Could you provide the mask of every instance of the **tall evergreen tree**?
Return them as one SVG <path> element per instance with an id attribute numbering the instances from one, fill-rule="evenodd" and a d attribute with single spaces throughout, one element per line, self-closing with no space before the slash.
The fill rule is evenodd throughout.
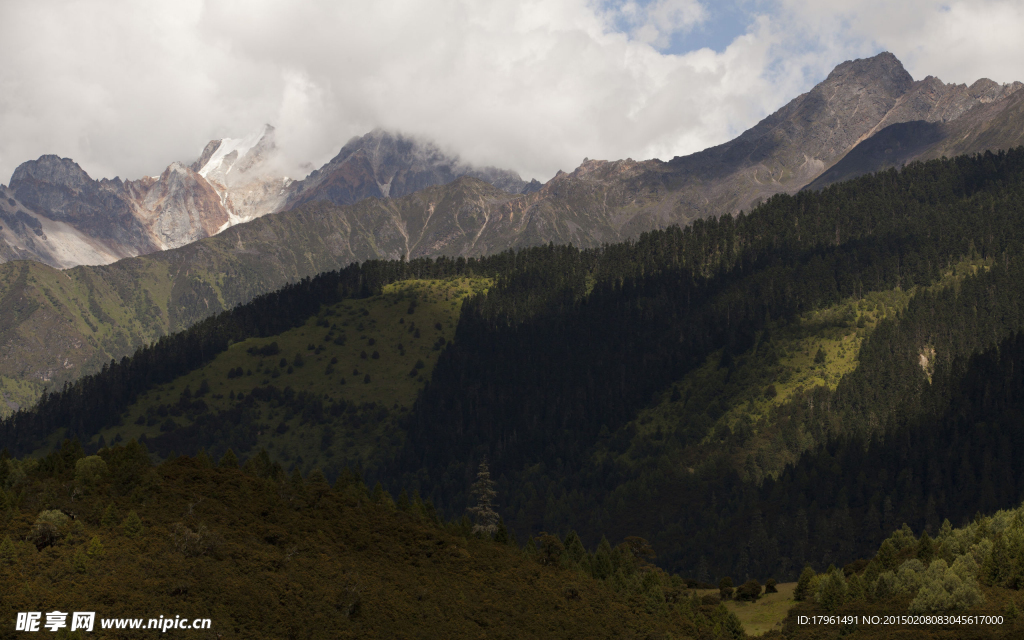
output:
<path id="1" fill-rule="evenodd" d="M 482 533 L 490 535 L 498 530 L 500 518 L 494 508 L 494 503 L 497 493 L 494 489 L 494 483 L 491 479 L 488 465 L 485 459 L 480 464 L 477 474 L 477 479 L 471 489 L 471 494 L 477 504 L 467 510 L 477 522 L 472 529 L 473 533 Z"/>

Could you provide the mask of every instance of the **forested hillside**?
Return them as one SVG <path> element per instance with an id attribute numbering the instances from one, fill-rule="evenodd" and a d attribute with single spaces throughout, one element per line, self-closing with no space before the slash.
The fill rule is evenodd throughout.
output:
<path id="1" fill-rule="evenodd" d="M 638 638 L 686 636 L 730 640 L 744 636 L 739 621 L 716 601 L 706 603 L 686 592 L 686 582 L 649 564 L 642 541 L 600 549 L 597 574 L 577 542 L 546 536 L 520 549 L 502 528 L 495 536 L 474 535 L 469 521 L 442 522 L 431 505 L 401 491 L 396 500 L 378 485 L 372 490 L 348 470 L 331 486 L 321 473 L 288 475 L 265 456 L 254 456 L 241 470 L 232 454 L 214 464 L 204 453 L 195 458 L 175 457 L 153 467 L 144 448 L 133 442 L 87 456 L 71 442 L 41 460 L 0 460 L 0 638 L 25 637 L 13 627 L 18 612 L 95 611 L 93 633 L 58 631 L 59 638 L 126 638 L 157 632 L 101 628 L 102 619 L 131 618 L 209 619 L 209 631 L 170 630 L 174 636 L 192 638 L 454 638 L 486 636 L 501 638 Z"/>
<path id="2" fill-rule="evenodd" d="M 877 638 L 909 637 L 922 638 L 1019 638 L 1024 632 L 1021 595 L 1022 545 L 1024 538 L 1024 506 L 983 516 L 979 514 L 957 529 L 946 519 L 933 537 L 926 532 L 917 537 L 906 524 L 886 537 L 870 560 L 860 560 L 839 568 L 832 566 L 821 572 L 805 567 L 793 592 L 797 603 L 782 626 L 782 636 L 799 640 L 824 637 Z"/>
<path id="3" fill-rule="evenodd" d="M 0 425 L 3 441 L 18 457 L 71 436 L 93 451 L 116 435 L 146 435 L 161 456 L 207 448 L 218 457 L 231 446 L 244 460 L 265 446 L 274 460 L 306 471 L 322 466 L 332 479 L 344 462 L 366 466 L 368 481 L 417 490 L 449 517 L 463 514 L 479 463 L 487 459 L 497 481 L 499 511 L 518 536 L 576 531 L 587 548 L 637 535 L 650 540 L 660 565 L 690 577 L 795 578 L 806 562 L 822 567 L 872 553 L 883 537 L 906 521 L 915 531 L 1016 504 L 1023 498 L 1012 424 L 1019 391 L 1014 352 L 1024 315 L 1024 148 L 1010 152 L 919 163 L 811 192 L 773 198 L 752 212 L 644 234 L 637 241 L 586 250 L 550 245 L 477 259 L 374 262 L 325 273 L 198 324 L 47 397 L 34 410 L 18 412 Z M 438 292 L 448 278 L 487 279 L 464 303 L 454 330 L 426 325 L 432 356 L 421 366 L 386 373 L 418 380 L 410 406 L 382 403 L 387 413 L 353 420 L 345 394 L 369 375 L 358 363 L 345 372 L 347 391 L 305 382 L 316 394 L 285 384 L 307 375 L 292 351 L 326 369 L 328 356 L 361 358 L 350 341 L 373 362 L 370 338 L 383 341 L 380 358 L 402 358 L 396 334 L 354 328 L 362 308 L 378 324 L 410 333 L 415 311 L 389 297 L 415 279 L 434 280 Z M 262 350 L 275 341 L 290 351 L 242 366 L 249 348 Z M 199 412 L 194 394 L 205 378 L 211 387 Z M 315 457 L 316 441 L 335 453 L 333 460 Z"/>
<path id="4" fill-rule="evenodd" d="M 830 509 L 828 517 L 799 509 L 767 510 L 753 481 L 772 467 L 771 448 L 814 451 L 839 439 L 875 437 L 885 443 L 899 429 L 943 410 L 944 385 L 957 383 L 965 358 L 998 342 L 1023 326 L 1024 314 L 1017 291 L 1022 278 L 1022 152 L 915 165 L 811 193 L 775 198 L 750 215 L 645 236 L 633 245 L 609 247 L 592 269 L 570 252 L 552 255 L 546 268 L 523 268 L 503 279 L 464 313 L 455 342 L 443 355 L 409 422 L 407 455 L 397 466 L 438 501 L 458 509 L 472 463 L 486 454 L 501 475 L 509 521 L 526 529 L 577 528 L 590 544 L 589 532 L 646 535 L 671 566 L 706 574 L 795 575 L 805 561 L 828 564 L 874 548 L 881 533 L 844 535 L 853 526 L 842 510 L 859 488 L 836 477 L 816 478 L 817 509 Z M 639 410 L 661 401 L 661 394 L 716 353 L 725 380 L 745 362 L 772 348 L 772 335 L 804 313 L 845 303 L 857 310 L 871 299 L 867 292 L 894 289 L 914 294 L 906 311 L 863 328 L 857 367 L 832 389 L 810 385 L 770 412 L 764 422 L 713 433 L 706 431 L 727 408 L 714 393 L 689 410 L 698 416 L 653 433 L 638 432 L 630 422 Z M 885 498 L 892 494 L 889 517 L 923 526 L 928 503 L 904 496 L 894 481 L 904 468 L 888 468 L 887 491 L 873 500 L 880 517 L 886 516 Z M 1022 496 L 1001 483 L 1006 494 L 987 508 L 1012 505 Z M 544 304 L 527 294 L 538 282 L 550 293 Z M 958 277 L 954 269 L 965 260 L 977 275 Z M 750 380 L 763 393 L 777 379 Z M 811 546 L 799 546 L 805 521 Z M 696 462 L 684 452 L 701 443 Z M 779 494 L 796 501 L 799 492 L 781 490 Z M 922 291 L 946 278 L 949 286 Z M 632 462 L 614 455 L 630 449 Z"/>

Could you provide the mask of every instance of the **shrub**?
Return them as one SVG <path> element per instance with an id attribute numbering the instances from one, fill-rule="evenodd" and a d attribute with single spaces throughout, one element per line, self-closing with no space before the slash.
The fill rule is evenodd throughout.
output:
<path id="1" fill-rule="evenodd" d="M 736 598 L 740 600 L 753 601 L 757 600 L 761 596 L 762 586 L 757 580 L 751 579 L 736 589 Z"/>
<path id="2" fill-rule="evenodd" d="M 777 593 L 777 581 L 773 578 L 769 578 L 765 584 L 765 594 Z"/>
<path id="3" fill-rule="evenodd" d="M 826 363 L 826 355 L 823 348 L 819 347 L 814 359 L 814 364 L 819 365 Z"/>
<path id="4" fill-rule="evenodd" d="M 97 482 L 108 470 L 106 462 L 99 456 L 94 455 L 78 459 L 76 462 L 75 479 L 82 484 L 91 485 Z"/>
<path id="5" fill-rule="evenodd" d="M 208 554 L 214 549 L 214 538 L 204 525 L 200 524 L 194 531 L 180 522 L 172 526 L 171 535 L 174 546 L 177 551 L 186 557 L 196 557 Z"/>
<path id="6" fill-rule="evenodd" d="M 725 577 L 720 580 L 719 587 L 720 596 L 722 600 L 727 600 L 732 598 L 734 591 L 733 582 L 730 577 Z"/>

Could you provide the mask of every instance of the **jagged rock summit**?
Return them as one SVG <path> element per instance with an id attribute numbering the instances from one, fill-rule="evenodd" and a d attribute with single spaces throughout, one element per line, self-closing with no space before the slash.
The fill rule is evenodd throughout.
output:
<path id="1" fill-rule="evenodd" d="M 693 187 L 691 194 L 679 203 L 690 218 L 748 209 L 776 193 L 792 193 L 815 181 L 866 140 L 894 125 L 911 122 L 945 123 L 978 113 L 985 104 L 1010 101 L 1022 86 L 1018 81 L 1004 86 L 983 78 L 970 86 L 946 84 L 931 76 L 916 82 L 892 53 L 884 52 L 871 58 L 848 61 L 839 65 L 820 83 L 730 142 L 688 156 L 675 158 L 669 163 L 673 174 Z M 854 177 L 858 172 L 847 172 L 844 178 Z M 864 167 L 861 173 L 882 167 Z"/>

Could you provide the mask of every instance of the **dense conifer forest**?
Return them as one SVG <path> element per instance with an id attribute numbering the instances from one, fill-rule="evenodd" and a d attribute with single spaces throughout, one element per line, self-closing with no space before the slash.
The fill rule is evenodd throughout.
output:
<path id="1" fill-rule="evenodd" d="M 943 518 L 956 523 L 1020 503 L 1024 489 L 1016 431 L 1024 319 L 1024 148 L 1009 152 L 920 163 L 797 195 L 775 197 L 751 212 L 645 234 L 635 241 L 588 250 L 550 245 L 476 259 L 369 262 L 306 280 L 198 324 L 43 398 L 36 408 L 15 413 L 0 424 L 0 441 L 18 458 L 67 437 L 82 441 L 87 454 L 98 450 L 97 434 L 120 424 L 146 392 L 214 361 L 233 344 L 275 336 L 301 325 L 340 300 L 379 300 L 386 285 L 412 279 L 487 278 L 494 284 L 463 302 L 453 340 L 446 340 L 414 405 L 391 417 L 395 438 L 378 447 L 366 481 L 420 492 L 447 518 L 462 516 L 479 464 L 486 459 L 496 482 L 496 507 L 509 529 L 524 541 L 542 531 L 577 537 L 584 548 L 595 550 L 604 535 L 616 545 L 632 535 L 649 540 L 660 567 L 695 580 L 796 579 L 807 562 L 819 569 L 872 555 L 884 537 L 904 524 L 936 536 Z M 311 404 L 308 423 L 316 437 L 353 428 L 338 404 L 264 387 L 263 397 L 246 394 L 216 440 L 174 438 L 174 452 L 194 455 L 202 444 L 218 457 L 231 447 L 244 459 L 257 456 L 256 437 L 268 428 L 245 407 Z M 660 406 L 677 419 L 645 422 L 645 415 Z M 799 340 L 785 337 L 797 326 L 811 326 Z M 191 426 L 202 425 L 200 411 L 186 412 Z M 829 317 L 827 325 L 808 323 L 811 317 Z"/>

